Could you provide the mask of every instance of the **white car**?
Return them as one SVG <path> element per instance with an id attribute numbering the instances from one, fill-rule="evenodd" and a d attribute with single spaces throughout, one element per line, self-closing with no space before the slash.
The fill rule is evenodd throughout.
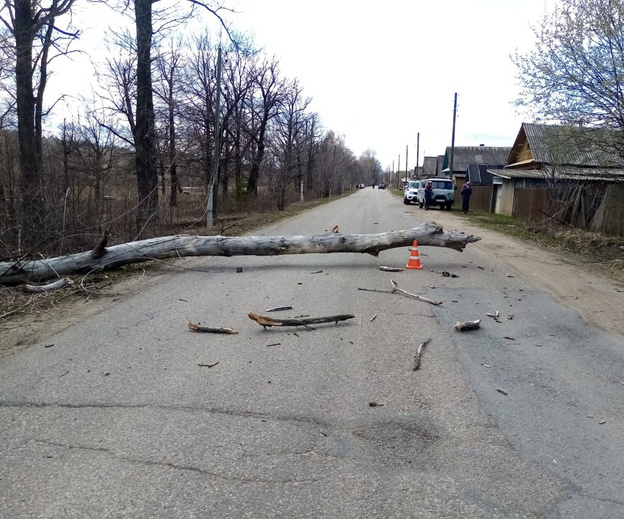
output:
<path id="1" fill-rule="evenodd" d="M 408 205 L 413 202 L 417 203 L 417 193 L 420 185 L 420 181 L 416 180 L 409 180 L 406 184 L 404 190 L 404 204 Z"/>

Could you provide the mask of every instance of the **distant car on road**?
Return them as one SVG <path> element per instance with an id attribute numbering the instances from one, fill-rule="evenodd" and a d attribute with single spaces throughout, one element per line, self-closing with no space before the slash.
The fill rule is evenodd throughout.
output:
<path id="1" fill-rule="evenodd" d="M 363 189 L 365 188 L 365 184 L 361 183 L 356 185 L 357 189 Z"/>
<path id="2" fill-rule="evenodd" d="M 385 189 L 386 187 L 386 185 L 382 183 L 378 185 L 378 189 Z"/>
<path id="3" fill-rule="evenodd" d="M 413 202 L 417 202 L 417 192 L 420 186 L 420 181 L 416 180 L 409 180 L 406 184 L 404 190 L 404 204 L 408 205 Z"/>

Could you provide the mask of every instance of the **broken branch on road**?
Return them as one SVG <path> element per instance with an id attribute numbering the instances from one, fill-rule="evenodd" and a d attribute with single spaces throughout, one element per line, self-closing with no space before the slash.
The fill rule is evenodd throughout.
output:
<path id="1" fill-rule="evenodd" d="M 310 325 L 315 324 L 338 322 L 354 318 L 356 316 L 352 314 L 344 314 L 324 317 L 295 319 L 275 319 L 267 316 L 263 316 L 250 312 L 248 314 L 249 318 L 255 321 L 266 329 L 267 327 L 278 326 L 302 326 L 311 329 Z"/>
<path id="2" fill-rule="evenodd" d="M 397 283 L 393 280 L 391 280 L 392 290 L 371 289 L 358 287 L 358 290 L 365 291 L 387 293 L 391 294 L 396 293 L 434 305 L 438 306 L 442 304 L 442 301 L 434 301 L 426 297 L 411 293 L 399 288 Z"/>

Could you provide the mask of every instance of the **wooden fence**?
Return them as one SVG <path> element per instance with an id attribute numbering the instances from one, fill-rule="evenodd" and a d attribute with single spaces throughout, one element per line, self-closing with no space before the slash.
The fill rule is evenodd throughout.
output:
<path id="1" fill-rule="evenodd" d="M 470 209 L 477 211 L 490 212 L 490 208 L 492 193 L 492 185 L 488 186 L 476 186 L 472 187 L 472 193 L 470 201 Z M 461 207 L 462 203 L 462 198 L 460 193 L 461 189 L 459 187 L 455 193 L 455 203 L 457 207 Z"/>
<path id="2" fill-rule="evenodd" d="M 536 223 L 548 220 L 551 213 L 552 202 L 550 196 L 550 190 L 542 188 L 515 188 L 513 216 L 528 222 Z"/>
<path id="3" fill-rule="evenodd" d="M 624 236 L 624 184 L 610 184 L 606 189 L 604 197 L 589 226 L 589 230 L 595 232 L 618 236 Z"/>
<path id="4" fill-rule="evenodd" d="M 578 228 L 615 236 L 624 236 L 624 183 L 612 184 L 595 187 L 592 191 L 586 186 L 573 186 L 561 199 L 561 193 L 559 203 L 554 203 L 549 189 L 541 188 L 518 188 L 514 189 L 513 212 L 513 217 L 535 224 L 553 224 L 564 223 Z M 494 206 L 492 186 L 474 186 L 469 207 L 474 211 L 493 212 Z M 456 204 L 461 207 L 461 197 L 458 190 L 455 197 Z"/>

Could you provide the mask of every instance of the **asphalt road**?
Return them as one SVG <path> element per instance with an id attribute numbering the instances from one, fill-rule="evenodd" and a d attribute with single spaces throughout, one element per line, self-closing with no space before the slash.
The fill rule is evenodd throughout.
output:
<path id="1" fill-rule="evenodd" d="M 624 517 L 623 344 L 620 338 L 594 329 L 531 282 L 519 276 L 510 277 L 505 267 L 467 248 L 464 253 L 420 246 L 422 269 L 391 273 L 379 271 L 378 265 L 405 267 L 410 253 L 407 247 L 383 252 L 378 258 L 356 254 L 213 258 L 178 263 L 190 268 L 112 308 L 7 359 L 0 367 L 0 518 L 376 517 Z M 435 218 L 436 213 L 405 206 L 389 192 L 366 189 L 261 232 L 266 235 L 316 234 L 340 225 L 340 233 L 385 231 L 407 228 Z M 294 309 L 269 315 L 279 318 L 354 313 L 355 320 L 303 329 L 264 329 L 246 317 L 284 304 Z M 394 294 L 357 289 L 389 290 L 391 278 L 407 291 L 444 302 L 438 307 Z M 187 331 L 187 322 L 237 329 L 238 335 L 199 334 Z M 454 332 L 453 323 L 481 318 L 481 329 L 471 332 Z M 427 337 L 419 371 L 411 371 L 413 355 Z M 500 312 L 500 324 L 485 314 Z M 444 278 L 443 270 L 459 276 Z"/>

